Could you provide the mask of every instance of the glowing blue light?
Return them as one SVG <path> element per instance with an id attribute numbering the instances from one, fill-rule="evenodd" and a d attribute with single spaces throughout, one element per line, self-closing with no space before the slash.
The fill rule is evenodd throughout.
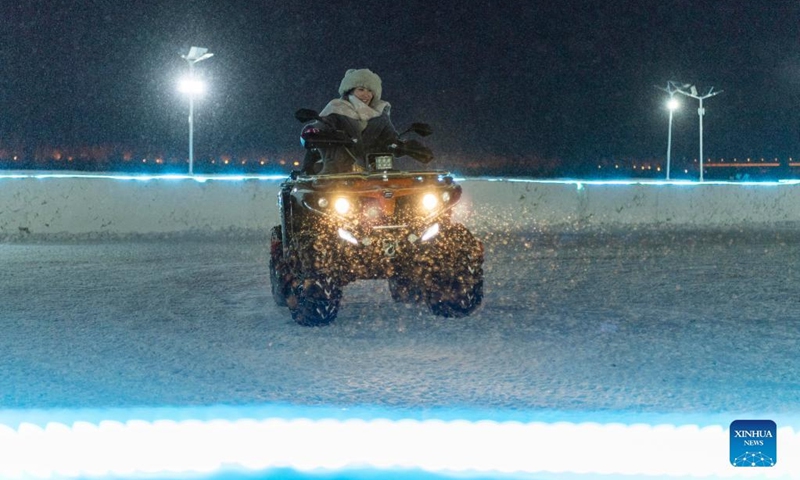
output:
<path id="1" fill-rule="evenodd" d="M 681 424 L 663 423 L 656 417 L 633 423 L 616 421 L 590 422 L 571 416 L 574 421 L 560 421 L 549 417 L 555 415 L 570 419 L 570 415 L 543 411 L 540 420 L 466 420 L 477 412 L 439 411 L 441 418 L 431 418 L 433 411 L 410 419 L 397 412 L 374 412 L 321 409 L 317 411 L 279 407 L 271 410 L 243 409 L 213 408 L 98 411 L 16 412 L 21 420 L 9 422 L 10 412 L 0 412 L 0 478 L 30 478 L 119 476 L 151 478 L 155 476 L 193 476 L 236 471 L 261 472 L 280 469 L 308 472 L 360 470 L 424 471 L 461 478 L 468 473 L 563 475 L 606 475 L 724 477 L 746 472 L 734 469 L 727 461 L 728 425 L 702 423 Z M 793 454 L 800 443 L 797 422 L 781 422 L 778 431 L 779 462 L 767 472 L 770 477 L 785 477 L 800 474 L 800 456 Z"/>
<path id="2" fill-rule="evenodd" d="M 552 184 L 573 185 L 579 189 L 590 185 L 597 186 L 663 185 L 690 186 L 729 185 L 746 186 L 764 186 L 795 185 L 800 184 L 800 179 L 791 179 L 768 181 L 708 181 L 700 182 L 692 180 L 654 180 L 640 179 L 618 180 L 586 180 L 564 179 L 542 179 L 503 177 L 454 177 L 455 181 L 462 182 L 466 180 L 475 181 L 544 184 Z M 133 180 L 145 182 L 149 181 L 172 180 L 191 180 L 201 183 L 209 181 L 232 181 L 236 182 L 253 180 L 268 181 L 285 180 L 288 175 L 279 173 L 267 175 L 202 175 L 168 174 L 151 175 L 102 173 L 98 174 L 74 173 L 24 173 L 14 172 L 0 175 L 0 180 L 9 179 L 24 179 L 31 178 L 42 179 L 57 178 Z"/>
<path id="3" fill-rule="evenodd" d="M 800 183 L 800 180 L 789 179 L 785 180 L 763 181 L 708 181 L 700 182 L 692 180 L 652 180 L 644 179 L 612 180 L 586 180 L 564 179 L 540 179 L 524 178 L 502 177 L 471 177 L 460 180 L 475 180 L 491 182 L 523 183 L 538 184 L 550 184 L 573 185 L 577 188 L 581 186 L 585 187 L 589 185 L 596 186 L 618 186 L 647 185 L 662 186 L 666 185 L 687 186 L 732 185 L 740 186 L 744 185 L 753 186 L 764 186 L 791 185 Z"/>
<path id="4" fill-rule="evenodd" d="M 32 173 L 28 174 L 15 173 L 11 174 L 0 174 L 0 180 L 7 179 L 106 179 L 126 181 L 142 181 L 140 182 L 171 180 L 171 181 L 182 180 L 192 180 L 201 183 L 209 181 L 229 181 L 238 182 L 252 180 L 266 181 L 285 180 L 287 175 L 274 174 L 272 175 L 197 175 L 175 174 L 150 175 L 126 174 L 115 174 L 111 173 L 103 174 L 61 173 Z"/>

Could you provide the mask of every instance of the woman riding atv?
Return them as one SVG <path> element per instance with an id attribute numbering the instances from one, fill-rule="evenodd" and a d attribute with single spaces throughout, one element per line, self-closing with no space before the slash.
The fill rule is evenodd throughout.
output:
<path id="1" fill-rule="evenodd" d="M 369 69 L 348 69 L 338 88 L 340 98 L 331 100 L 319 114 L 324 119 L 305 126 L 302 132 L 326 131 L 339 130 L 356 141 L 351 145 L 309 150 L 304 159 L 302 169 L 304 174 L 329 174 L 365 171 L 367 154 L 386 151 L 389 145 L 400 143 L 397 132 L 390 118 L 390 104 L 381 99 L 382 85 L 380 77 Z"/>

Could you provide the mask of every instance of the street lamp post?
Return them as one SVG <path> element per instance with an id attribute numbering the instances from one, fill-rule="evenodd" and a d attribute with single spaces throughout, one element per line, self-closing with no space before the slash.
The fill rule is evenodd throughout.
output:
<path id="1" fill-rule="evenodd" d="M 667 103 L 667 108 L 669 111 L 669 132 L 667 135 L 667 180 L 669 180 L 670 157 L 672 153 L 672 115 L 678 107 L 678 100 L 674 97 L 670 95 L 669 100 Z"/>
<path id="2" fill-rule="evenodd" d="M 678 108 L 679 104 L 677 100 L 672 95 L 667 103 L 667 107 L 669 111 L 668 141 L 667 151 L 666 174 L 666 179 L 670 181 L 671 155 L 671 145 L 672 129 L 673 117 L 674 111 Z"/>
<path id="3" fill-rule="evenodd" d="M 189 53 L 180 56 L 187 61 L 189 68 L 189 76 L 181 81 L 178 89 L 189 96 L 189 115 L 188 119 L 189 127 L 189 174 L 193 176 L 193 164 L 194 158 L 193 151 L 194 97 L 204 92 L 205 87 L 203 83 L 195 78 L 194 73 L 194 64 L 203 60 L 210 58 L 214 54 L 209 52 L 207 48 L 197 47 L 192 46 L 189 50 Z"/>
<path id="4" fill-rule="evenodd" d="M 703 117 L 705 113 L 705 110 L 703 106 L 703 100 L 723 92 L 721 91 L 714 91 L 712 86 L 705 95 L 700 95 L 694 85 L 688 85 L 689 91 L 684 90 L 687 86 L 678 89 L 678 92 L 682 94 L 699 100 L 698 117 L 699 115 L 699 166 L 700 170 L 699 179 L 701 183 L 703 180 Z"/>
<path id="5" fill-rule="evenodd" d="M 673 96 L 679 91 L 679 87 L 674 81 L 669 81 L 666 88 L 656 86 L 656 88 L 666 91 L 669 95 L 669 99 L 666 105 L 669 111 L 668 138 L 666 161 L 666 180 L 670 180 L 671 162 L 671 153 L 673 113 L 679 106 L 679 102 Z"/>

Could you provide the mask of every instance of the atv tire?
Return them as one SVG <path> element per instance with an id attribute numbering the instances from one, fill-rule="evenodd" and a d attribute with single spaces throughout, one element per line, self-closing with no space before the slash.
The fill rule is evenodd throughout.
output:
<path id="1" fill-rule="evenodd" d="M 305 326 L 326 326 L 335 320 L 342 296 L 342 290 L 332 278 L 323 276 L 316 278 L 307 278 L 296 288 L 296 306 L 290 309 L 294 320 L 299 324 Z"/>
<path id="2" fill-rule="evenodd" d="M 292 283 L 292 276 L 283 255 L 282 234 L 282 226 L 274 226 L 271 232 L 270 245 L 270 261 L 269 266 L 270 272 L 271 290 L 274 301 L 279 306 L 287 306 L 287 299 L 292 293 L 291 287 Z"/>
<path id="3" fill-rule="evenodd" d="M 389 290 L 393 301 L 400 303 L 418 304 L 422 302 L 424 298 L 424 293 L 413 281 L 406 277 L 401 275 L 388 279 Z"/>
<path id="4" fill-rule="evenodd" d="M 292 272 L 291 295 L 287 303 L 293 318 L 298 324 L 305 326 L 325 326 L 334 321 L 337 315 L 342 295 L 342 285 L 337 274 L 332 250 L 331 243 L 318 236 L 311 234 L 301 234 L 290 242 L 290 257 L 287 261 L 288 268 Z"/>
<path id="5" fill-rule="evenodd" d="M 483 294 L 483 245 L 462 225 L 454 224 L 443 231 L 437 241 L 437 250 L 434 255 L 433 269 L 426 283 L 426 302 L 431 312 L 437 316 L 458 318 L 470 315 L 481 305 Z"/>

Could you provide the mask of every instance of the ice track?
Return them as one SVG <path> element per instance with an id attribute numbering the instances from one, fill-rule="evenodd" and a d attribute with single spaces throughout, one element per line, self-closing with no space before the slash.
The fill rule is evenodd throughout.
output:
<path id="1" fill-rule="evenodd" d="M 609 410 L 641 413 L 768 412 L 788 414 L 800 411 L 800 358 L 794 349 L 800 341 L 797 284 L 800 279 L 800 243 L 792 233 L 722 232 L 643 233 L 624 234 L 486 234 L 486 280 L 484 306 L 471 317 L 459 320 L 435 318 L 422 308 L 392 303 L 384 282 L 359 282 L 347 287 L 339 319 L 328 328 L 303 328 L 292 323 L 287 309 L 275 307 L 269 294 L 266 241 L 229 239 L 130 241 L 0 245 L 0 295 L 2 299 L 0 350 L 0 407 L 10 409 L 206 405 L 245 405 L 272 402 L 313 405 L 506 409 Z"/>

